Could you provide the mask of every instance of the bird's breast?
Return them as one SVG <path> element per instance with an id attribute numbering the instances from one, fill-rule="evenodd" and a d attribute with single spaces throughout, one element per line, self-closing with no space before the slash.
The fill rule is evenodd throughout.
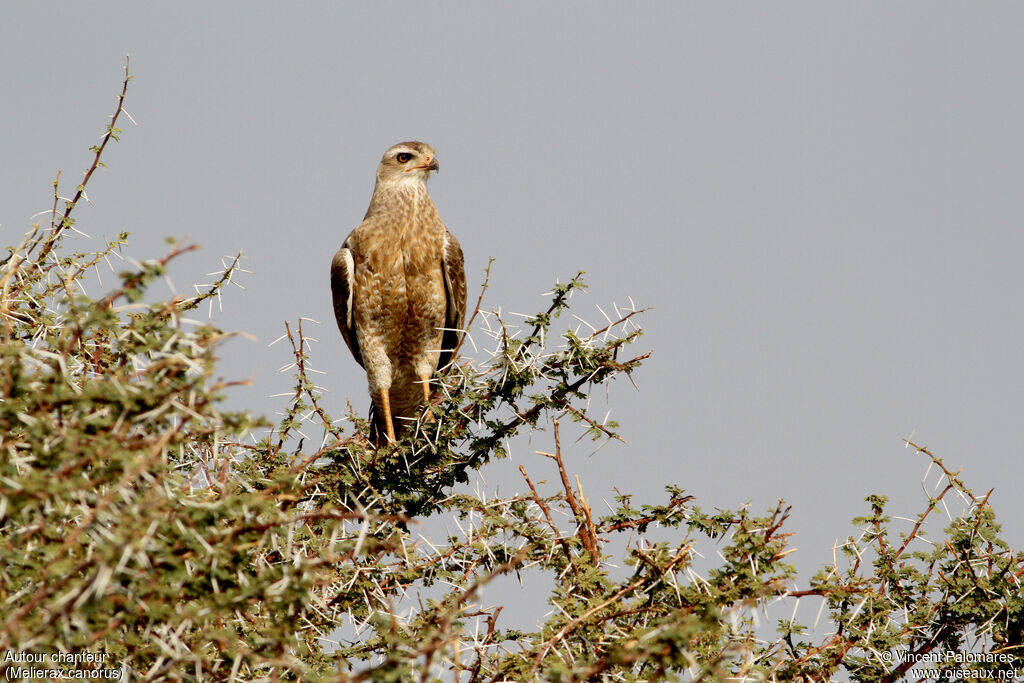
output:
<path id="1" fill-rule="evenodd" d="M 388 355 L 394 358 L 415 356 L 422 350 L 440 348 L 440 329 L 444 325 L 446 301 L 442 268 L 445 230 L 435 211 L 424 216 L 406 215 L 368 225 L 359 240 L 361 256 L 356 265 L 356 299 L 362 301 L 360 328 L 388 347 Z"/>

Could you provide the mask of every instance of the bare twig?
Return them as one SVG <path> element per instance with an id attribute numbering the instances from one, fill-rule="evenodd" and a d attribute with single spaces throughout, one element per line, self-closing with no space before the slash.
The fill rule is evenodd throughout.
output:
<path id="1" fill-rule="evenodd" d="M 556 461 L 557 467 L 566 495 L 566 500 L 570 507 L 579 526 L 579 535 L 582 545 L 590 553 L 594 566 L 600 561 L 600 555 L 599 544 L 588 509 L 577 500 L 569 480 L 561 453 L 559 426 L 559 420 L 553 420 L 556 449 L 554 454 L 537 452 Z"/>
<path id="2" fill-rule="evenodd" d="M 566 541 L 557 525 L 555 524 L 551 515 L 549 506 L 539 495 L 536 488 L 528 476 L 524 466 L 520 465 L 519 469 L 530 489 L 532 493 L 534 501 L 540 509 L 567 559 L 572 572 L 576 575 L 577 571 L 575 563 L 575 559 Z"/>

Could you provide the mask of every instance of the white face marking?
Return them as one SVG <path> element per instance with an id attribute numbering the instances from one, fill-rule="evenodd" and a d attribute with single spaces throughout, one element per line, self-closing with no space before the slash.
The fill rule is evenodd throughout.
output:
<path id="1" fill-rule="evenodd" d="M 422 169 L 417 169 L 408 172 L 404 172 L 391 180 L 391 184 L 402 187 L 424 187 L 428 176 L 428 172 Z"/>
<path id="2" fill-rule="evenodd" d="M 417 150 L 406 147 L 396 147 L 388 151 L 384 163 L 390 167 L 387 176 L 388 184 L 404 187 L 423 187 L 431 171 L 421 168 L 415 168 L 425 162 Z M 409 160 L 403 163 L 398 161 L 397 156 L 404 153 L 412 156 Z"/>

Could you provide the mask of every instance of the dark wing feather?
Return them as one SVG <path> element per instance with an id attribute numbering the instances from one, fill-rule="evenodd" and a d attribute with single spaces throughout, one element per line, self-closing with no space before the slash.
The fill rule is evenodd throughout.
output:
<path id="1" fill-rule="evenodd" d="M 331 283 L 334 311 L 339 328 L 344 339 L 355 359 L 361 366 L 363 365 L 353 318 L 354 276 L 354 261 L 352 253 L 347 247 L 347 241 L 333 258 L 331 268 Z"/>
<path id="2" fill-rule="evenodd" d="M 455 237 L 446 230 L 442 266 L 444 278 L 446 301 L 445 326 L 438 365 L 438 369 L 444 368 L 451 362 L 454 351 L 462 337 L 462 329 L 465 323 L 467 290 L 462 249 Z"/>

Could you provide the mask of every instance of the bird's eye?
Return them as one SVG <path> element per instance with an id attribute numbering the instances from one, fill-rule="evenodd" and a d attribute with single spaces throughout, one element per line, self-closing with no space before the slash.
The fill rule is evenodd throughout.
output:
<path id="1" fill-rule="evenodd" d="M 401 152 L 396 155 L 396 160 L 400 163 L 406 163 L 412 158 L 412 154 L 405 152 Z"/>

